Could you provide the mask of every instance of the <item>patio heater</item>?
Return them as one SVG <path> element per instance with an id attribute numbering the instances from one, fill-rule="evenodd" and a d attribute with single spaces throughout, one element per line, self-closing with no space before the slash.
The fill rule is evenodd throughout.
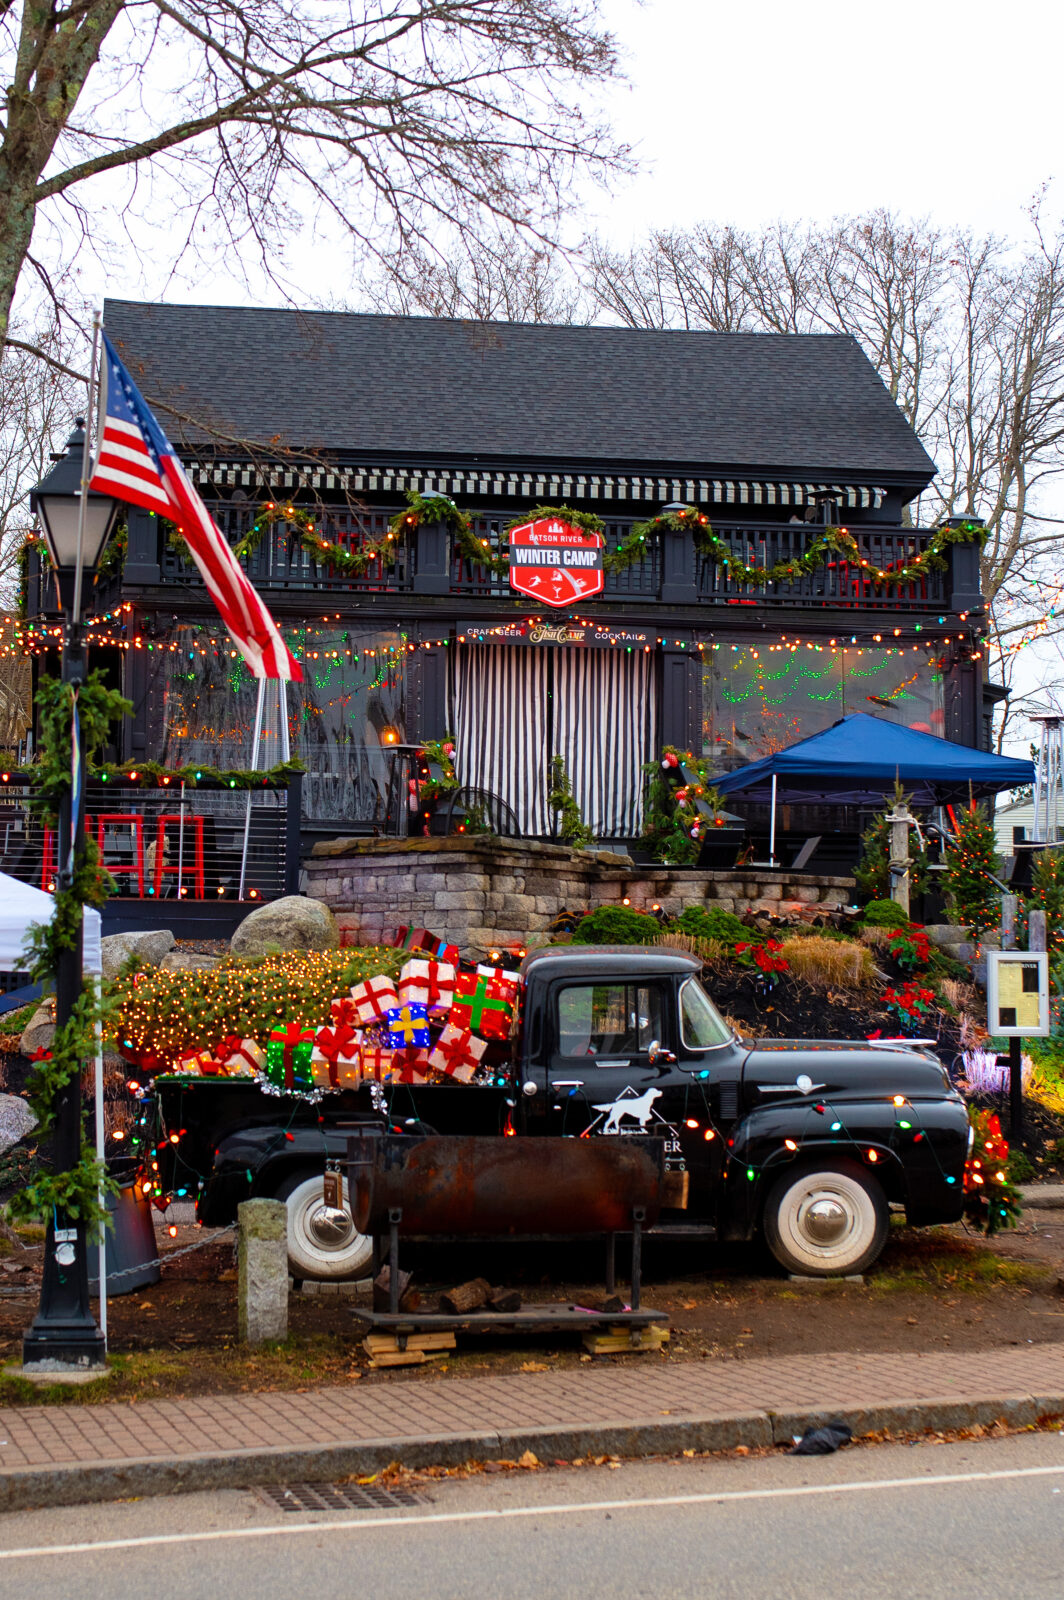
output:
<path id="1" fill-rule="evenodd" d="M 1064 715 L 1053 712 L 1031 714 L 1028 720 L 1041 724 L 1039 747 L 1035 766 L 1033 843 L 1054 844 L 1060 842 L 1060 818 L 1062 771 L 1064 764 Z"/>
<path id="2" fill-rule="evenodd" d="M 91 456 L 84 419 L 79 419 L 63 453 L 52 458 L 56 465 L 31 492 L 31 507 L 37 515 L 56 576 L 59 598 L 65 617 L 61 681 L 79 687 L 86 679 L 86 656 L 81 621 L 83 573 L 96 567 L 115 524 L 121 503 L 107 496 L 86 492 Z M 77 1366 L 98 1365 L 106 1354 L 104 1337 L 90 1309 L 85 1224 L 61 1212 L 48 1219 L 42 1287 L 38 1314 L 22 1340 L 24 1365 L 50 1361 Z M 68 790 L 60 806 L 57 830 L 57 880 L 61 889 L 71 886 L 76 861 L 83 849 L 84 805 L 84 752 L 75 789 Z M 80 1160 L 83 1132 L 82 1086 L 80 1072 L 56 1096 L 53 1148 L 56 1171 L 68 1170 Z M 82 922 L 79 908 L 74 948 L 61 950 L 55 972 L 57 1028 L 68 1021 L 83 984 Z M 90 414 L 96 366 L 95 338 L 90 383 Z M 73 757 L 71 728 L 68 761 Z"/>

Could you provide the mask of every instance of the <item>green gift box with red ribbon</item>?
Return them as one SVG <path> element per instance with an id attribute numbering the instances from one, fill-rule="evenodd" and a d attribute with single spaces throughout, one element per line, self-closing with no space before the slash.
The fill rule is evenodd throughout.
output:
<path id="1" fill-rule="evenodd" d="M 268 1037 L 266 1049 L 266 1075 L 269 1082 L 278 1088 L 286 1090 L 302 1090 L 312 1086 L 311 1057 L 314 1049 L 315 1031 L 295 1022 L 272 1030 Z"/>
<path id="2" fill-rule="evenodd" d="M 457 1027 L 475 1032 L 485 1039 L 505 1040 L 509 1037 L 513 1016 L 513 1004 L 509 988 L 483 976 L 472 974 L 460 974 L 455 981 L 454 998 L 447 1020 Z"/>

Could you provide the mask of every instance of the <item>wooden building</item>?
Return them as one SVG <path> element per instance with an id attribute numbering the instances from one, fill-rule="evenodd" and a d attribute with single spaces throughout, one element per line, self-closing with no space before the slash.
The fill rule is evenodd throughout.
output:
<path id="1" fill-rule="evenodd" d="M 977 542 L 949 543 L 930 569 L 923 564 L 935 531 L 912 525 L 910 509 L 936 469 L 857 344 L 848 337 L 643 331 L 114 301 L 104 311 L 107 329 L 231 542 L 249 541 L 245 567 L 305 665 L 306 681 L 288 691 L 292 749 L 307 765 L 302 808 L 308 830 L 343 832 L 381 819 L 393 745 L 454 733 L 459 775 L 504 797 L 528 837 L 551 834 L 545 782 L 550 755 L 562 754 L 585 818 L 603 839 L 632 839 L 641 827 L 642 765 L 668 743 L 705 753 L 717 770 L 732 769 L 863 709 L 974 746 L 985 739 Z M 95 584 L 97 659 L 109 659 L 134 705 L 120 757 L 247 767 L 256 689 L 216 619 L 199 578 L 152 515 L 130 508 L 124 564 Z M 608 553 L 670 503 L 700 507 L 713 537 L 652 530 L 638 560 L 606 575 L 604 593 L 579 607 L 537 610 L 499 574 L 469 559 L 445 523 L 426 523 L 385 536 L 408 491 L 447 495 L 469 516 L 480 549 L 498 552 L 500 530 L 531 507 L 566 505 L 602 516 Z M 830 527 L 845 527 L 855 542 L 811 570 L 780 577 Z M 361 573 L 320 557 L 314 539 L 353 553 L 383 546 Z M 31 572 L 30 612 L 46 601 Z M 766 582 L 748 569 L 778 569 Z"/>

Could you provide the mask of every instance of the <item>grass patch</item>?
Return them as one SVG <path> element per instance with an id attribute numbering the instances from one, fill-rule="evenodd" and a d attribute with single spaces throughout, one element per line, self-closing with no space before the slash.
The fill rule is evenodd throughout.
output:
<path id="1" fill-rule="evenodd" d="M 857 989 L 869 986 L 874 980 L 874 966 L 870 948 L 855 941 L 839 941 L 816 935 L 807 935 L 802 937 L 787 937 L 782 943 L 782 955 L 796 977 L 818 988 L 831 989 Z"/>
<path id="2" fill-rule="evenodd" d="M 1001 1257 L 984 1244 L 966 1240 L 937 1229 L 914 1231 L 902 1229 L 892 1236 L 879 1262 L 868 1271 L 867 1282 L 869 1287 L 881 1293 L 934 1293 L 944 1289 L 979 1292 L 1000 1288 L 1038 1287 L 1052 1275 L 1048 1267 Z"/>
<path id="3" fill-rule="evenodd" d="M 185 1397 L 216 1393 L 287 1391 L 350 1381 L 358 1371 L 357 1347 L 349 1334 L 291 1336 L 281 1344 L 249 1348 L 236 1341 L 218 1346 L 144 1350 L 109 1355 L 110 1376 L 81 1386 L 59 1384 L 40 1386 L 6 1374 L 0 1375 L 0 1404 L 56 1406 Z"/>

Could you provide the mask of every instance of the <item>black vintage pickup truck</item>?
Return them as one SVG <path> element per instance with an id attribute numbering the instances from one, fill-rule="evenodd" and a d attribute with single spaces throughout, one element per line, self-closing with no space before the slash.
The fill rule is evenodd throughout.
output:
<path id="1" fill-rule="evenodd" d="M 367 1267 L 372 1249 L 346 1213 L 323 1205 L 321 1176 L 327 1162 L 343 1157 L 351 1124 L 382 1124 L 395 1131 L 561 1138 L 653 1136 L 664 1138 L 671 1203 L 657 1229 L 698 1239 L 749 1240 L 761 1231 L 776 1257 L 791 1272 L 826 1276 L 859 1272 L 875 1260 L 886 1240 L 890 1204 L 902 1206 L 911 1225 L 957 1221 L 962 1214 L 964 1166 L 971 1138 L 966 1107 L 933 1052 L 910 1044 L 789 1040 L 743 1041 L 722 1018 L 699 981 L 700 963 L 686 954 L 658 948 L 569 946 L 539 950 L 523 962 L 518 1028 L 489 1085 L 370 1085 L 324 1096 L 318 1103 L 264 1092 L 254 1080 L 159 1078 L 154 1088 L 155 1140 L 148 1176 L 159 1192 L 198 1197 L 198 1217 L 209 1226 L 232 1221 L 239 1202 L 257 1194 L 285 1198 L 289 1209 L 289 1247 L 293 1275 L 302 1278 L 350 1277 Z"/>

